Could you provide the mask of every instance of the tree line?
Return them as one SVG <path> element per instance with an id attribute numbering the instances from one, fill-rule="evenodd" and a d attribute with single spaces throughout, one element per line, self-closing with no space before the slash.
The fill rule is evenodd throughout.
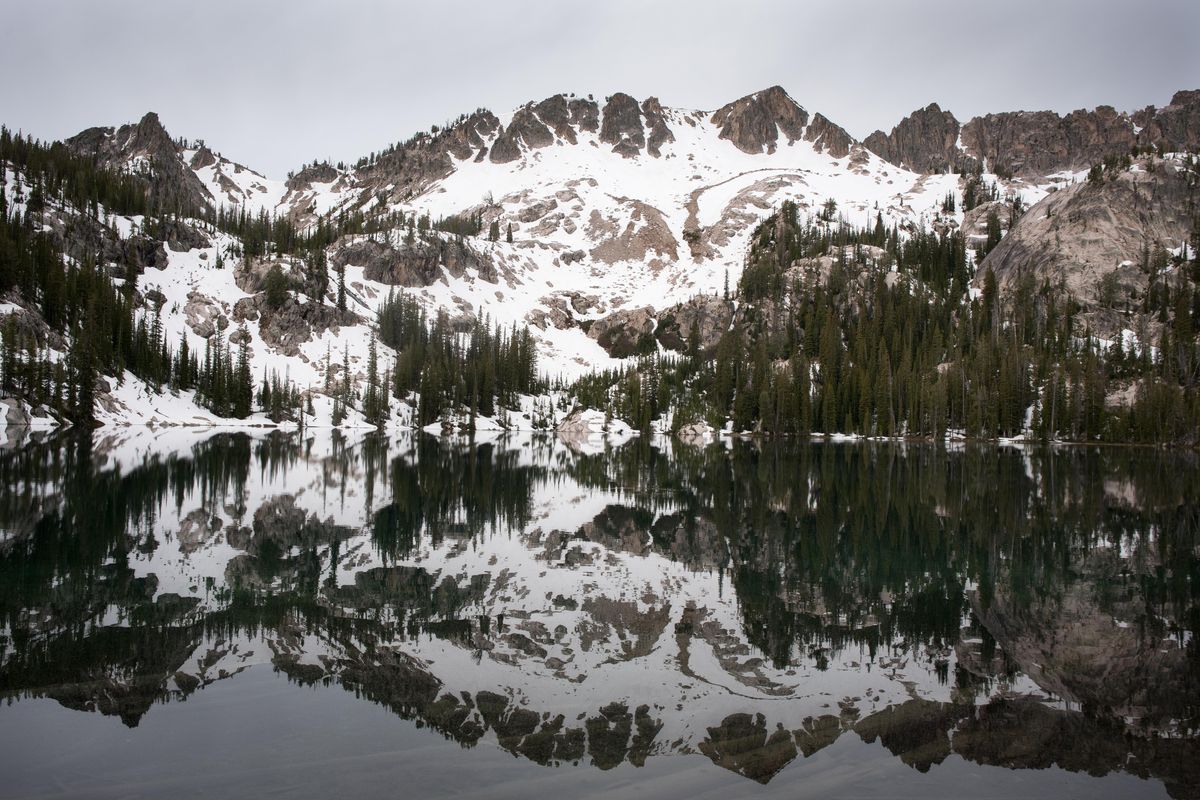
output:
<path id="1" fill-rule="evenodd" d="M 916 232 L 904 239 L 881 223 L 864 228 L 801 218 L 790 201 L 757 227 L 737 291 L 728 301 L 737 306 L 735 321 L 710 354 L 691 346 L 681 355 L 652 355 L 620 371 L 588 376 L 572 387 L 580 401 L 626 419 L 643 430 L 670 411 L 674 429 L 694 421 L 769 434 L 827 433 L 942 438 L 952 430 L 971 437 L 995 438 L 1033 433 L 1039 438 L 1084 441 L 1195 442 L 1200 424 L 1200 352 L 1195 339 L 1200 320 L 1200 293 L 1195 282 L 1181 282 L 1169 291 L 1170 309 L 1155 301 L 1164 325 L 1157 343 L 1101 342 L 1079 319 L 1084 309 L 1058 283 L 1018 277 L 1002 298 L 994 273 L 983 275 L 981 291 L 972 290 L 973 266 L 962 232 Z M 1109 404 L 1112 389 L 1133 386 L 1129 404 Z"/>

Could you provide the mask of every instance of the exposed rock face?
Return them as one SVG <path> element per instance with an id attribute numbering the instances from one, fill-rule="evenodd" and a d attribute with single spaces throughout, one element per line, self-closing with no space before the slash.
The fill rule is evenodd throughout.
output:
<path id="1" fill-rule="evenodd" d="M 1132 124 L 1127 115 L 1117 113 L 1111 106 L 1100 106 L 1092 111 L 1077 110 L 1062 118 L 1050 111 L 990 114 L 972 119 L 962 129 L 962 141 L 969 154 L 986 161 L 991 169 L 1011 169 L 1015 174 L 1038 175 L 1068 169 L 1085 169 L 1109 155 L 1128 152 L 1137 142 Z"/>
<path id="2" fill-rule="evenodd" d="M 139 232 L 123 238 L 101 221 L 86 215 L 62 213 L 57 209 L 49 209 L 41 214 L 42 231 L 53 239 L 57 247 L 63 248 L 64 253 L 76 259 L 95 257 L 112 277 L 128 278 L 132 274 L 139 274 L 147 268 L 165 268 L 169 260 L 163 242 Z M 190 241 L 195 246 L 204 246 L 208 241 L 207 237 L 185 223 L 175 220 L 163 220 L 156 228 L 165 240 L 172 243 L 172 249 L 186 249 L 183 244 Z"/>
<path id="3" fill-rule="evenodd" d="M 1143 141 L 1173 151 L 1194 151 L 1200 148 L 1200 90 L 1177 91 L 1173 96 L 1169 105 L 1156 111 L 1151 107 L 1135 114 L 1133 118 L 1135 124 L 1143 128 L 1138 138 Z"/>
<path id="4" fill-rule="evenodd" d="M 300 355 L 299 346 L 311 339 L 314 335 L 342 325 L 360 324 L 363 320 L 351 311 L 340 311 L 334 306 L 312 302 L 301 303 L 291 296 L 277 309 L 270 308 L 262 295 L 255 297 L 255 305 L 260 314 L 259 321 L 260 334 L 266 343 L 285 355 L 295 357 Z"/>
<path id="5" fill-rule="evenodd" d="M 582 131 L 595 132 L 599 130 L 599 108 L 597 103 L 591 99 L 575 98 L 568 103 L 572 124 Z"/>
<path id="6" fill-rule="evenodd" d="M 693 346 L 702 354 L 713 354 L 722 335 L 728 330 L 733 318 L 733 309 L 731 304 L 719 297 L 708 295 L 699 295 L 659 313 L 655 335 L 664 348 L 683 352 Z M 691 341 L 694 332 L 696 336 L 696 342 Z"/>
<path id="7" fill-rule="evenodd" d="M 1175 247 L 1191 233 L 1189 172 L 1176 161 L 1145 157 L 1135 163 L 1136 170 L 1122 171 L 1097 183 L 1089 181 L 1057 191 L 1027 211 L 980 265 L 976 280 L 980 283 L 988 270 L 993 270 L 1002 289 L 1024 276 L 1055 281 L 1061 278 L 1068 292 L 1085 303 L 1097 302 L 1101 276 L 1116 271 L 1126 291 L 1138 296 L 1147 289 L 1148 277 L 1140 270 L 1144 245 Z"/>
<path id="8" fill-rule="evenodd" d="M 600 130 L 600 140 L 613 146 L 613 151 L 627 157 L 637 156 L 646 143 L 639 105 L 635 99 L 627 94 L 618 92 L 610 97 L 603 110 L 603 119 Z"/>
<path id="9" fill-rule="evenodd" d="M 174 252 L 185 252 L 192 249 L 208 248 L 211 244 L 209 237 L 194 227 L 180 220 L 162 220 L 158 227 L 157 234 L 158 240 L 163 242 Z"/>
<path id="10" fill-rule="evenodd" d="M 456 124 L 433 133 L 420 133 L 385 152 L 374 162 L 358 168 L 357 175 L 365 188 L 373 192 L 388 189 L 394 197 L 401 198 L 422 189 L 432 182 L 448 175 L 453 169 L 452 157 L 461 160 L 477 157 L 482 152 L 486 153 L 485 137 L 491 137 L 499 128 L 499 120 L 489 111 L 482 109 L 464 117 Z"/>
<path id="11" fill-rule="evenodd" d="M 85 130 L 63 142 L 75 153 L 95 158 L 104 165 L 119 169 L 142 165 L 148 168 L 147 184 L 151 194 L 161 205 L 198 212 L 213 202 L 212 196 L 192 171 L 187 168 L 180 157 L 180 150 L 168 134 L 154 112 L 149 112 L 136 124 L 126 124 L 117 129 L 110 127 L 96 127 Z"/>
<path id="12" fill-rule="evenodd" d="M 647 151 L 653 156 L 658 157 L 662 154 L 660 149 L 663 144 L 674 141 L 674 135 L 666 123 L 664 110 L 657 98 L 651 97 L 644 101 L 641 107 L 649 132 Z"/>
<path id="13" fill-rule="evenodd" d="M 0 398 L 0 417 L 4 422 L 6 428 L 10 428 L 29 427 L 31 420 L 30 416 L 25 410 L 20 401 L 15 398 L 10 397 L 6 398 Z"/>
<path id="14" fill-rule="evenodd" d="M 298 171 L 286 181 L 286 187 L 292 191 L 297 191 L 308 187 L 315 183 L 329 183 L 335 181 L 340 175 L 337 169 L 327 162 L 322 162 L 309 165 Z"/>
<path id="15" fill-rule="evenodd" d="M 767 89 L 742 98 L 724 106 L 712 115 L 711 122 L 721 128 L 720 137 L 729 140 L 742 151 L 749 153 L 774 152 L 777 144 L 778 134 L 781 130 L 790 143 L 800 139 L 809 120 L 807 112 L 792 100 L 780 86 L 773 86 Z"/>
<path id="16" fill-rule="evenodd" d="M 218 157 L 206 146 L 201 146 L 194 154 L 189 164 L 192 169 L 198 170 L 218 163 Z"/>
<path id="17" fill-rule="evenodd" d="M 1083 170 L 1109 156 L 1127 154 L 1134 145 L 1153 145 L 1168 151 L 1193 151 L 1200 147 L 1200 91 L 1176 91 L 1169 105 L 1159 110 L 1151 106 L 1132 114 L 1120 113 L 1110 106 L 1099 106 L 1092 110 L 1077 110 L 1063 116 L 1051 111 L 1018 111 L 989 114 L 971 119 L 961 127 L 955 116 L 935 103 L 912 113 L 886 134 L 878 130 L 863 142 L 870 150 L 893 163 L 923 174 L 965 169 L 964 159 L 986 160 L 991 169 L 1010 170 L 1019 175 L 1044 175 L 1065 170 Z"/>
<path id="18" fill-rule="evenodd" d="M 951 112 L 942 110 L 936 102 L 907 116 L 887 134 L 877 130 L 863 141 L 865 146 L 887 161 L 920 173 L 934 173 L 950 171 L 954 168 L 960 157 L 956 144 L 962 126 Z"/>
<path id="19" fill-rule="evenodd" d="M 544 147 L 554 143 L 555 138 L 549 127 L 541 120 L 530 106 L 516 110 L 508 127 L 502 131 L 493 144 L 489 157 L 492 162 L 503 163 L 515 160 L 520 157 L 522 144 L 529 149 Z"/>
<path id="20" fill-rule="evenodd" d="M 397 246 L 362 239 L 341 245 L 331 256 L 331 264 L 335 267 L 351 264 L 363 267 L 366 279 L 399 286 L 428 286 L 443 277 L 443 266 L 453 277 L 463 277 L 471 269 L 476 270 L 480 279 L 496 282 L 496 271 L 492 261 L 463 241 L 438 237 L 417 237 L 410 243 L 406 242 Z"/>
<path id="21" fill-rule="evenodd" d="M 590 235 L 600 242 L 589 252 L 593 259 L 608 263 L 630 260 L 641 261 L 660 259 L 675 261 L 678 257 L 678 244 L 663 214 L 658 209 L 637 200 L 622 199 L 629 208 L 629 219 L 624 226 L 594 210 L 588 218 L 587 229 Z M 649 257 L 654 252 L 654 258 Z"/>
<path id="22" fill-rule="evenodd" d="M 544 100 L 534 106 L 534 110 L 542 122 L 554 131 L 554 135 L 571 144 L 577 143 L 576 133 L 572 123 L 569 104 L 565 95 L 558 94 Z"/>
<path id="23" fill-rule="evenodd" d="M 816 149 L 824 151 L 836 158 L 841 158 L 849 155 L 851 147 L 854 143 L 853 138 L 843 129 L 829 120 L 821 114 L 817 112 L 805 131 L 804 140 L 813 143 Z"/>
<path id="24" fill-rule="evenodd" d="M 518 159 L 524 150 L 546 147 L 559 141 L 572 145 L 577 144 L 579 132 L 586 131 L 595 132 L 599 126 L 599 111 L 596 103 L 589 100 L 558 94 L 537 103 L 529 103 L 516 111 L 508 127 L 501 129 L 489 152 L 489 159 L 496 163 L 507 163 Z M 636 128 L 640 135 L 642 125 L 638 118 Z M 622 122 L 614 116 L 613 124 L 618 126 Z M 622 105 L 616 114 L 624 113 Z M 665 140 L 660 132 L 660 140 Z M 671 136 L 667 130 L 666 137 Z"/>
<path id="25" fill-rule="evenodd" d="M 642 353 L 654 352 L 655 346 L 654 334 L 655 320 L 652 307 L 647 306 L 642 308 L 617 311 L 601 319 L 591 322 L 587 330 L 587 335 L 595 340 L 614 358 L 623 358 Z"/>

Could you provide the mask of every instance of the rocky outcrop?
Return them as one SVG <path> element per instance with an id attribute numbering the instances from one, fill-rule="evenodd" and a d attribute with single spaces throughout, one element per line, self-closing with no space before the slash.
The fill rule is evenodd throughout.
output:
<path id="1" fill-rule="evenodd" d="M 578 98 L 571 99 L 568 104 L 572 123 L 579 131 L 595 132 L 599 130 L 599 105 L 589 97 L 588 99 Z"/>
<path id="2" fill-rule="evenodd" d="M 576 132 L 573 125 L 569 102 L 565 95 L 558 94 L 539 102 L 534 108 L 538 118 L 553 131 L 554 135 L 570 144 L 577 144 Z"/>
<path id="3" fill-rule="evenodd" d="M 367 279 L 392 285 L 412 287 L 429 285 L 443 278 L 443 268 L 453 277 L 463 277 L 472 269 L 484 280 L 495 282 L 497 278 L 495 267 L 491 260 L 464 241 L 448 237 L 422 236 L 395 246 L 362 238 L 342 244 L 332 253 L 330 261 L 334 268 L 346 265 L 362 266 Z"/>
<path id="4" fill-rule="evenodd" d="M 169 249 L 175 252 L 186 252 L 193 249 L 207 248 L 211 246 L 211 240 L 207 235 L 191 225 L 180 220 L 164 219 L 159 222 L 154 232 L 156 240 L 165 243 Z"/>
<path id="5" fill-rule="evenodd" d="M 594 409 L 575 409 L 562 420 L 556 427 L 556 432 L 561 436 L 572 438 L 584 438 L 605 433 L 607 423 L 604 413 Z"/>
<path id="6" fill-rule="evenodd" d="M 597 341 L 608 354 L 615 358 L 623 358 L 635 355 L 652 353 L 656 349 L 654 336 L 655 320 L 652 307 L 647 307 L 617 311 L 603 318 L 591 322 L 587 328 L 587 335 Z"/>
<path id="7" fill-rule="evenodd" d="M 658 99 L 652 96 L 642 103 L 641 109 L 646 121 L 648 131 L 647 152 L 654 157 L 659 157 L 661 153 L 661 146 L 666 143 L 675 141 L 674 135 L 666 123 L 666 115 Z"/>
<path id="8" fill-rule="evenodd" d="M 720 128 L 720 137 L 729 140 L 742 151 L 749 153 L 775 152 L 780 131 L 786 137 L 789 144 L 800 139 L 809 120 L 807 112 L 801 107 L 779 86 L 773 86 L 767 89 L 742 98 L 726 105 L 712 114 L 711 122 Z"/>
<path id="9" fill-rule="evenodd" d="M 372 161 L 360 164 L 355 174 L 366 190 L 363 198 L 369 198 L 374 192 L 385 191 L 399 200 L 421 190 L 431 183 L 448 175 L 453 171 L 453 159 L 464 160 L 481 157 L 487 153 L 486 140 L 495 134 L 500 126 L 499 120 L 489 110 L 482 109 L 462 117 L 453 125 L 430 132 L 419 133 L 402 143 L 392 146 Z"/>
<path id="10" fill-rule="evenodd" d="M 217 331 L 218 321 L 225 318 L 220 305 L 210 298 L 197 290 L 189 291 L 183 311 L 187 325 L 196 335 L 206 339 L 214 335 Z M 228 324 L 227 318 L 224 324 Z"/>
<path id="11" fill-rule="evenodd" d="M 590 237 L 599 243 L 589 251 L 592 258 L 609 264 L 621 261 L 636 261 L 649 263 L 652 267 L 664 261 L 672 262 L 678 259 L 678 244 L 662 212 L 658 209 L 643 202 L 626 198 L 620 198 L 629 215 L 624 225 L 593 208 L 588 220 L 586 229 Z"/>
<path id="12" fill-rule="evenodd" d="M 919 173 L 939 173 L 954 170 L 960 158 L 957 141 L 962 126 L 951 112 L 942 110 L 937 103 L 932 103 L 906 117 L 887 134 L 877 130 L 864 140 L 864 145 L 885 160 Z"/>
<path id="13" fill-rule="evenodd" d="M 663 310 L 658 314 L 655 335 L 660 344 L 665 348 L 685 353 L 694 347 L 699 353 L 707 356 L 715 352 L 716 347 L 723 334 L 728 331 L 733 319 L 733 307 L 731 303 L 713 295 L 699 295 L 682 303 Z"/>
<path id="14" fill-rule="evenodd" d="M 1151 107 L 1133 115 L 1133 122 L 1140 127 L 1139 140 L 1170 151 L 1200 151 L 1200 89 L 1175 92 L 1168 106 L 1157 110 Z"/>
<path id="15" fill-rule="evenodd" d="M 855 143 L 852 137 L 842 128 L 829 120 L 818 112 L 804 132 L 803 140 L 813 143 L 815 149 L 823 151 L 836 158 L 841 158 L 849 155 L 851 148 Z"/>
<path id="16" fill-rule="evenodd" d="M 111 127 L 96 127 L 87 129 L 63 142 L 74 153 L 93 158 L 105 166 L 144 174 L 148 191 L 161 207 L 182 209 L 198 213 L 213 203 L 213 197 L 181 157 L 181 150 L 167 132 L 154 112 L 148 112 L 137 124 L 127 124 L 115 129 Z"/>
<path id="17" fill-rule="evenodd" d="M 189 165 L 193 170 L 200 170 L 218 163 L 219 161 L 218 156 L 211 151 L 207 146 L 201 145 L 192 156 Z"/>
<path id="18" fill-rule="evenodd" d="M 1049 111 L 990 114 L 970 120 L 962 129 L 962 143 L 968 154 L 985 161 L 992 171 L 1008 171 L 1022 175 L 1043 175 L 1063 170 L 1085 169 L 1111 155 L 1127 153 L 1137 142 L 1133 124 L 1127 115 L 1118 113 L 1110 106 L 1100 106 L 1091 111 L 1077 110 L 1063 117 Z"/>
<path id="19" fill-rule="evenodd" d="M 532 108 L 528 106 L 516 111 L 508 127 L 501 130 L 489 153 L 489 159 L 496 163 L 505 163 L 515 160 L 521 156 L 522 148 L 533 149 L 547 146 L 554 143 L 555 135 Z"/>
<path id="20" fill-rule="evenodd" d="M 259 330 L 263 341 L 280 353 L 292 357 L 301 356 L 299 346 L 325 331 L 342 326 L 361 324 L 363 319 L 351 311 L 342 311 L 333 306 L 310 301 L 301 302 L 292 296 L 288 297 L 280 307 L 274 308 L 267 304 L 263 295 L 255 297 L 255 307 L 259 314 Z"/>
<path id="21" fill-rule="evenodd" d="M 599 112 L 597 104 L 589 99 L 575 98 L 562 94 L 556 94 L 537 103 L 529 103 L 517 110 L 507 128 L 502 128 L 489 153 L 489 159 L 496 163 L 507 163 L 518 159 L 523 151 L 548 146 L 558 141 L 573 145 L 578 143 L 578 133 L 585 131 L 595 132 L 599 125 Z"/>
<path id="22" fill-rule="evenodd" d="M 612 151 L 626 157 L 633 157 L 638 155 L 646 144 L 640 109 L 636 100 L 628 94 L 618 92 L 610 97 L 604 107 L 600 135 L 600 141 L 613 145 Z"/>
<path id="23" fill-rule="evenodd" d="M 1135 161 L 1133 169 L 1109 172 L 1099 181 L 1088 181 L 1056 191 L 1028 210 L 979 266 L 976 281 L 981 284 L 988 269 L 994 272 L 1002 289 L 1013 285 L 1023 277 L 1063 284 L 1068 292 L 1083 303 L 1094 305 L 1100 300 L 1101 278 L 1116 272 L 1121 296 L 1128 299 L 1140 298 L 1148 288 L 1149 276 L 1141 269 L 1145 247 L 1176 247 L 1190 235 L 1192 220 L 1191 200 L 1194 177 L 1179 161 L 1147 157 Z"/>
<path id="24" fill-rule="evenodd" d="M 341 174 L 337 169 L 327 162 L 318 162 L 304 167 L 289 177 L 285 185 L 289 191 L 301 191 L 316 183 L 330 183 L 336 180 Z"/>
<path id="25" fill-rule="evenodd" d="M 1127 154 L 1135 146 L 1153 146 L 1172 153 L 1200 149 L 1200 91 L 1177 91 L 1168 106 L 1158 109 L 1152 106 L 1131 114 L 1116 111 L 1113 107 L 1101 105 L 1091 110 L 1076 110 L 1062 116 L 1052 111 L 1020 111 L 986 114 L 960 125 L 954 115 L 934 103 L 909 115 L 887 134 L 877 130 L 863 142 L 869 149 L 890 162 L 920 173 L 962 171 L 972 166 L 971 161 L 985 161 L 990 169 L 1027 176 L 1040 176 L 1066 170 L 1084 170 L 1108 157 Z"/>

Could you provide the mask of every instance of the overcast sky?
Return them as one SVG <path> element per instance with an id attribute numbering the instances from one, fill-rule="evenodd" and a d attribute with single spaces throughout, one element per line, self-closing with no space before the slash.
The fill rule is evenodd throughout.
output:
<path id="1" fill-rule="evenodd" d="M 920 0 L 805 2 L 677 0 L 544 0 L 385 2 L 381 0 L 257 2 L 253 0 L 1 0 L 0 121 L 43 138 L 62 138 L 89 126 L 122 124 L 155 109 L 172 135 L 203 139 L 225 155 L 277 178 L 315 157 L 348 161 L 481 106 L 500 112 L 555 93 L 656 95 L 668 106 L 711 109 L 757 89 L 779 83 L 811 111 L 821 111 L 859 139 L 934 100 L 963 120 L 988 111 L 1049 108 L 1061 112 L 1108 103 L 1122 110 L 1166 104 L 1176 89 L 1200 87 L 1200 3 L 1196 0 L 1007 0 L 1003 2 Z"/>

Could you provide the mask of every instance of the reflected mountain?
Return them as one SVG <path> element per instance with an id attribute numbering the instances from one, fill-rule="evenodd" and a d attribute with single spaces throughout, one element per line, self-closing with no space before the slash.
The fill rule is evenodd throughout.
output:
<path id="1" fill-rule="evenodd" d="M 180 700 L 257 665 L 269 665 L 300 685 L 337 685 L 468 748 L 484 739 L 537 764 L 601 769 L 692 753 L 760 784 L 849 734 L 881 745 L 914 770 L 929 771 L 950 757 L 1016 769 L 1060 768 L 1096 775 L 1123 772 L 1160 781 L 1174 797 L 1196 797 L 1200 771 L 1200 467 L 1195 456 L 1134 449 L 1053 449 L 737 442 L 698 447 L 647 440 L 583 448 L 546 438 L 456 442 L 423 437 L 174 431 L 117 434 L 97 441 L 47 438 L 0 451 L 0 693 L 11 703 L 36 696 L 135 725 L 158 704 Z"/>

